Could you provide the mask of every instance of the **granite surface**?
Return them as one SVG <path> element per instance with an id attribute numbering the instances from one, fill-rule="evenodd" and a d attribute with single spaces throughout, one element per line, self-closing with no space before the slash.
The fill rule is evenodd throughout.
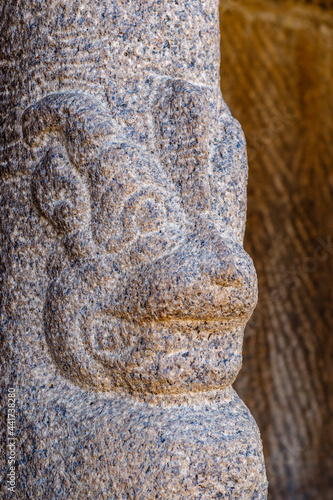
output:
<path id="1" fill-rule="evenodd" d="M 167 1 L 21 1 L 11 0 L 1 6 L 1 161 L 0 165 L 1 315 L 3 373 L 2 394 L 4 444 L 15 442 L 15 465 L 7 464 L 4 481 L 9 498 L 198 499 L 265 499 L 267 488 L 260 436 L 255 421 L 231 387 L 240 368 L 243 331 L 257 301 L 256 276 L 252 261 L 243 249 L 246 202 L 247 161 L 244 137 L 238 122 L 232 118 L 219 90 L 219 45 L 218 4 L 217 0 Z M 15 411 L 11 411 L 9 392 L 15 390 Z M 15 427 L 8 427 L 8 414 L 15 414 Z"/>

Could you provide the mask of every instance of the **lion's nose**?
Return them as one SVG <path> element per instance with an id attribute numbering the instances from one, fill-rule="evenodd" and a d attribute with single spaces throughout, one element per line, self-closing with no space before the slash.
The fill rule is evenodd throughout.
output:
<path id="1" fill-rule="evenodd" d="M 238 286 L 242 281 L 242 275 L 235 265 L 233 252 L 223 238 L 213 230 L 209 235 L 210 236 L 205 235 L 205 243 L 202 249 L 202 256 L 201 265 L 203 274 L 209 277 L 211 282 L 222 287 L 227 286 Z"/>
<path id="2" fill-rule="evenodd" d="M 209 269 L 208 273 L 213 283 L 214 283 L 222 287 L 227 286 L 232 286 L 232 285 L 236 286 L 241 283 L 242 276 L 236 268 L 235 264 L 231 261 L 230 260 L 219 262 L 217 266 L 213 266 Z"/>

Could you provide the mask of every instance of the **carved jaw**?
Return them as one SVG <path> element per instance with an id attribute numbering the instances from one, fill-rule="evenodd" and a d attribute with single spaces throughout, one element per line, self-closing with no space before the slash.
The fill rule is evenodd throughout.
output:
<path id="1" fill-rule="evenodd" d="M 228 387 L 235 379 L 241 366 L 243 329 L 257 301 L 257 283 L 252 261 L 243 250 L 237 247 L 237 271 L 228 247 L 223 240 L 219 241 L 219 252 L 216 242 L 208 242 L 197 235 L 182 241 L 171 251 L 152 262 L 123 275 L 114 291 L 105 300 L 111 305 L 103 307 L 82 326 L 83 338 L 96 362 L 109 374 L 109 379 L 134 394 L 144 396 L 148 394 L 178 394 L 184 392 L 208 391 Z"/>
<path id="2" fill-rule="evenodd" d="M 209 240 L 203 235 L 192 233 L 159 258 L 137 265 L 126 271 L 119 261 L 127 258 L 124 254 L 115 255 L 101 267 L 88 262 L 86 268 L 80 262 L 73 266 L 66 264 L 60 276 L 52 281 L 49 289 L 47 310 L 53 314 L 46 314 L 46 331 L 49 344 L 56 363 L 64 375 L 83 386 L 104 390 L 121 389 L 137 395 L 154 394 L 174 394 L 191 391 L 204 391 L 227 387 L 234 381 L 241 366 L 243 330 L 257 300 L 256 276 L 251 259 L 239 246 L 231 250 L 223 240 L 215 235 Z M 102 279 L 103 273 L 114 278 L 110 281 Z M 120 269 L 115 280 L 114 268 Z"/>

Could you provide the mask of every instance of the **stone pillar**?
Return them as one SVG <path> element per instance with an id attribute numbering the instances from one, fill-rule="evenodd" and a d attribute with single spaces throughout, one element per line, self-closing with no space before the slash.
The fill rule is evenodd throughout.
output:
<path id="1" fill-rule="evenodd" d="M 148 0 L 70 0 L 9 0 L 2 6 L 1 27 L 1 252 L 2 406 L 6 466 L 4 484 L 12 498 L 197 499 L 266 499 L 266 481 L 260 436 L 254 420 L 231 386 L 240 368 L 243 331 L 257 301 L 256 276 L 251 259 L 243 250 L 246 198 L 247 162 L 243 132 L 226 107 L 219 90 L 219 25 L 217 0 L 168 1 Z"/>

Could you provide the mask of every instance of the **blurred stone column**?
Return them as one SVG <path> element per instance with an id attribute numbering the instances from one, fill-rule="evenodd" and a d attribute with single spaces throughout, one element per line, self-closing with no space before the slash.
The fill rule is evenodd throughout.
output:
<path id="1" fill-rule="evenodd" d="M 271 498 L 275 500 L 316 499 L 330 500 L 333 496 L 333 428 L 331 424 L 333 409 L 332 387 L 333 383 L 332 288 L 333 267 L 332 248 L 333 222 L 333 187 L 332 166 L 333 144 L 333 3 L 328 0 L 298 0 L 277 2 L 273 0 L 232 0 L 221 4 L 221 78 L 223 95 L 232 112 L 242 124 L 247 139 L 249 163 L 248 215 L 245 247 L 254 259 L 259 281 L 259 303 L 245 331 L 244 350 L 244 366 L 235 387 L 255 416 L 262 433 Z"/>

